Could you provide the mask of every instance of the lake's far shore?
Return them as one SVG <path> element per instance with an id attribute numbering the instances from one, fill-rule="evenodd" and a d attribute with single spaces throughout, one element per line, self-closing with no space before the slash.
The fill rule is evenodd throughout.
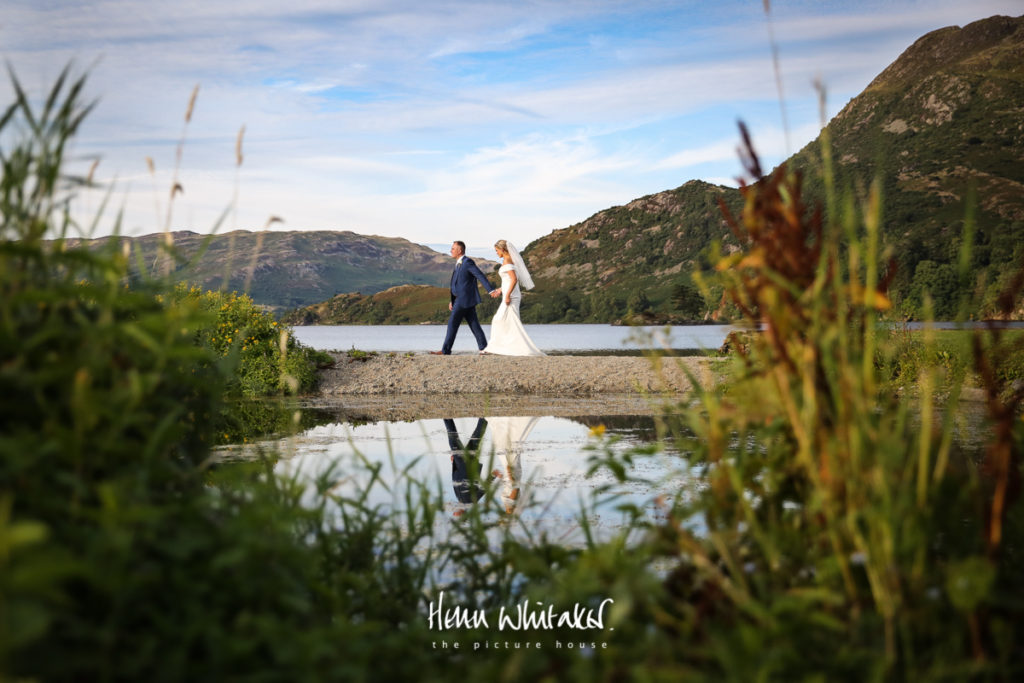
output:
<path id="1" fill-rule="evenodd" d="M 325 397 L 349 395 L 424 394 L 493 394 L 580 396 L 599 394 L 686 394 L 693 388 L 686 372 L 692 373 L 702 383 L 710 381 L 712 359 L 697 357 L 665 358 L 655 362 L 643 357 L 575 356 L 518 357 L 459 353 L 444 357 L 427 354 L 377 354 L 362 360 L 352 360 L 347 354 L 333 353 L 337 365 L 320 371 L 320 395 Z"/>

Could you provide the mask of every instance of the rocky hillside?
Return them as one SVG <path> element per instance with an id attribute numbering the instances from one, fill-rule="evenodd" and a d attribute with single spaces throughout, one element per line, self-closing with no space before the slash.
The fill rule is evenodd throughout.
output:
<path id="1" fill-rule="evenodd" d="M 725 249 L 735 248 L 735 241 L 723 220 L 718 200 L 722 199 L 733 210 L 739 210 L 740 198 L 736 190 L 699 181 L 691 181 L 678 188 L 640 198 L 625 205 L 604 210 L 582 222 L 554 232 L 532 243 L 524 251 L 524 257 L 538 287 L 524 297 L 523 316 L 525 321 L 611 321 L 623 318 L 629 312 L 640 313 L 655 307 L 668 312 L 673 297 L 684 287 L 692 290 L 691 272 L 708 267 L 706 249 L 715 240 L 721 240 Z M 699 311 L 688 311 L 685 319 L 703 318 L 706 306 Z"/>
<path id="2" fill-rule="evenodd" d="M 444 285 L 448 283 L 452 267 L 452 258 L 403 239 L 361 235 L 346 231 L 270 231 L 258 233 L 241 230 L 212 236 L 183 231 L 171 233 L 174 248 L 180 258 L 172 267 L 172 277 L 209 289 L 218 289 L 225 284 L 228 290 L 244 291 L 251 270 L 250 294 L 256 302 L 276 309 L 291 308 L 323 301 L 340 292 L 375 293 L 400 284 Z M 162 234 L 112 239 L 131 245 L 133 264 L 137 259 L 148 272 L 157 272 Z M 493 262 L 476 259 L 486 272 L 493 268 Z M 98 247 L 113 238 L 103 238 L 90 241 Z"/>
<path id="3" fill-rule="evenodd" d="M 651 306 L 634 301 L 637 291 L 655 303 L 670 299 L 679 287 L 690 287 L 690 271 L 707 266 L 701 255 L 712 240 L 722 239 L 727 249 L 736 244 L 724 223 L 716 200 L 721 196 L 737 211 L 739 196 L 734 190 L 693 180 L 682 187 L 635 200 L 626 205 L 607 209 L 576 225 L 555 232 L 534 243 L 524 254 L 538 287 L 524 294 L 523 315 L 527 322 L 594 320 L 608 322 L 624 319 L 630 307 L 639 313 Z M 342 293 L 322 302 L 287 312 L 281 320 L 290 324 L 381 324 L 443 322 L 447 319 L 448 287 L 413 286 L 408 284 L 372 294 Z M 481 319 L 488 319 L 499 303 L 485 298 L 478 310 Z M 676 316 L 683 320 L 703 316 L 703 304 L 700 310 Z M 491 274 L 492 283 L 499 284 L 498 276 Z M 493 264 L 487 264 L 483 272 L 491 272 Z"/>
<path id="4" fill-rule="evenodd" d="M 839 188 L 864 186 L 876 176 L 882 181 L 884 201 L 883 232 L 901 266 L 894 285 L 905 312 L 914 313 L 926 288 L 935 296 L 939 317 L 952 316 L 957 295 L 953 267 L 959 250 L 968 203 L 975 203 L 976 232 L 972 248 L 973 272 L 984 277 L 989 299 L 1024 255 L 1024 19 L 996 16 L 964 26 L 939 29 L 920 38 L 829 123 Z M 798 153 L 791 163 L 816 171 L 821 146 L 819 138 Z M 812 189 L 821 194 L 820 176 L 811 173 Z"/>
<path id="5" fill-rule="evenodd" d="M 989 301 L 1024 255 L 1024 18 L 993 17 L 964 26 L 941 29 L 920 38 L 829 123 L 838 189 L 860 197 L 876 176 L 881 179 L 884 193 L 883 237 L 900 264 L 892 293 L 900 315 L 920 316 L 924 291 L 932 291 L 938 317 L 951 317 L 959 292 L 954 270 L 969 201 L 976 196 L 973 272 L 985 280 L 982 286 Z M 646 197 L 601 212 L 576 225 L 555 231 L 529 245 L 523 253 L 538 282 L 537 293 L 524 298 L 523 319 L 537 321 L 610 320 L 643 308 L 690 318 L 714 305 L 714 300 L 696 305 L 689 284 L 691 272 L 706 268 L 707 246 L 717 238 L 729 250 L 731 237 L 721 221 L 716 199 L 721 198 L 731 207 L 739 206 L 738 191 L 693 180 L 679 188 Z M 820 137 L 786 162 L 806 172 L 808 198 L 822 197 Z"/>
<path id="6" fill-rule="evenodd" d="M 281 318 L 284 324 L 295 325 L 392 324 L 432 322 L 441 323 L 446 321 L 449 313 L 447 307 L 450 297 L 449 288 L 424 285 L 400 285 L 374 294 L 346 293 L 339 294 L 326 301 L 289 311 Z"/>

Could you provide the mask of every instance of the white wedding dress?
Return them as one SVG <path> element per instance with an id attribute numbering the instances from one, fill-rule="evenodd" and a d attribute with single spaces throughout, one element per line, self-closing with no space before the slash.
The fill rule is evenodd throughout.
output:
<path id="1" fill-rule="evenodd" d="M 519 313 L 521 296 L 518 280 L 512 288 L 510 273 L 516 269 L 512 263 L 500 266 L 499 272 L 501 279 L 502 302 L 491 322 L 490 340 L 483 352 L 491 354 L 519 356 L 542 356 L 546 355 L 534 344 L 527 334 L 521 322 Z M 511 287 L 510 304 L 504 302 Z"/>

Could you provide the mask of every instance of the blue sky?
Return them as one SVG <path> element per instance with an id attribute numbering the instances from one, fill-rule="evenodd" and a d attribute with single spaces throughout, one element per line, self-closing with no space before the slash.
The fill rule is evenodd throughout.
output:
<path id="1" fill-rule="evenodd" d="M 820 126 L 815 79 L 827 86 L 827 117 L 831 117 L 918 37 L 932 30 L 997 14 L 1020 15 L 1021 0 L 775 1 L 767 17 L 762 1 L 560 0 L 309 0 L 228 2 L 224 0 L 0 0 L 0 51 L 27 88 L 41 94 L 68 61 L 89 74 L 88 94 L 100 100 L 72 150 L 81 169 L 100 156 L 95 178 L 113 185 L 112 206 L 123 209 L 125 234 L 148 234 L 165 228 L 178 142 L 186 139 L 178 179 L 184 189 L 171 208 L 170 228 L 212 232 L 218 216 L 229 210 L 220 231 L 263 228 L 271 215 L 282 219 L 272 230 L 336 229 L 405 238 L 422 243 L 449 243 L 456 238 L 483 247 L 502 237 L 521 246 L 606 208 L 698 178 L 733 185 L 738 174 L 736 121 L 746 121 L 768 166 L 813 140 Z M 770 33 L 778 45 L 788 135 L 772 66 Z M 102 196 L 87 192 L 74 205 L 83 222 L 97 212 Z M 235 142 L 244 124 L 243 164 L 236 168 Z M 199 87 L 191 123 L 183 124 L 189 97 Z M 110 233 L 113 216 L 101 222 L 97 234 Z M 0 94 L 8 102 L 12 91 L 5 79 Z"/>

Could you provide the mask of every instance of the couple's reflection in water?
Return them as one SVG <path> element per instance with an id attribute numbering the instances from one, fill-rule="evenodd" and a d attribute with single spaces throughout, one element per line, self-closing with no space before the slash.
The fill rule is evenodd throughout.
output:
<path id="1" fill-rule="evenodd" d="M 484 462 L 492 462 L 491 476 L 500 480 L 500 501 L 506 513 L 513 514 L 520 500 L 522 473 L 522 446 L 540 417 L 493 417 L 479 418 L 469 440 L 463 444 L 453 418 L 444 418 L 451 456 L 453 489 L 458 502 L 464 505 L 474 504 L 484 496 L 484 489 L 481 482 Z M 484 434 L 489 429 L 491 436 L 491 451 L 483 451 Z M 465 512 L 465 507 L 456 510 L 455 516 L 459 516 Z M 493 460 L 489 457 L 493 452 Z"/>

